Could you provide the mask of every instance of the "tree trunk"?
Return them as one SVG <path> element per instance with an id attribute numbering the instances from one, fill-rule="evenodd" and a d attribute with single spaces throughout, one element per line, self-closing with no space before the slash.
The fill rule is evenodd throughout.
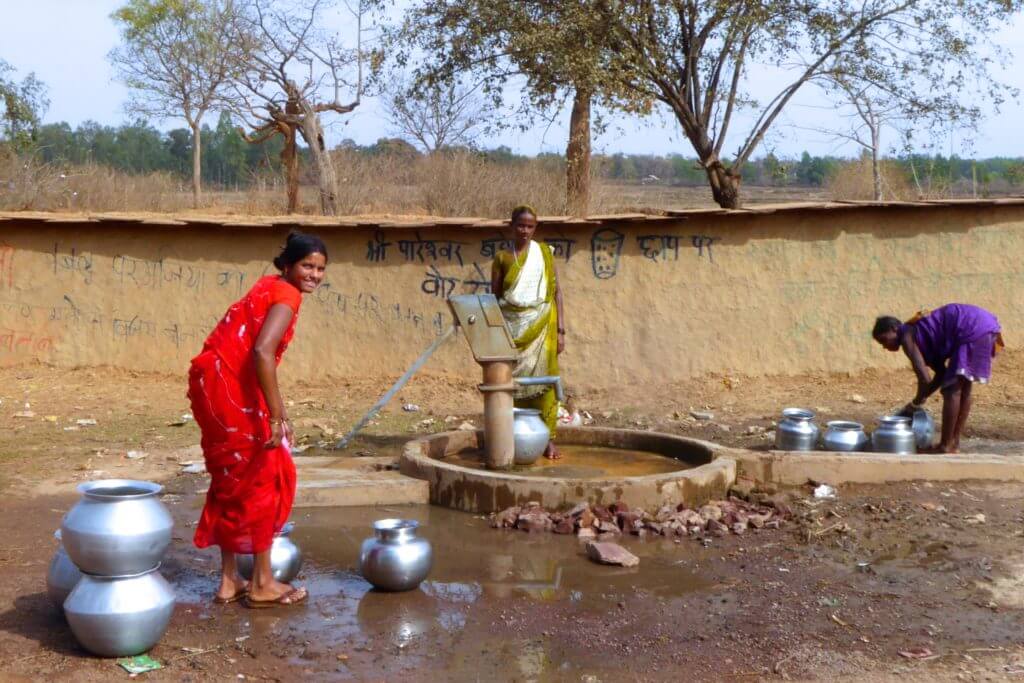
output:
<path id="1" fill-rule="evenodd" d="M 193 208 L 197 209 L 200 208 L 201 198 L 201 129 L 198 121 L 191 126 L 192 132 L 192 159 L 193 163 L 192 176 Z"/>
<path id="2" fill-rule="evenodd" d="M 288 133 L 284 135 L 284 146 L 281 153 L 282 162 L 285 170 L 286 180 L 287 210 L 289 214 L 297 212 L 299 185 L 299 170 L 296 140 L 296 128 L 292 125 L 286 125 Z"/>
<path id="3" fill-rule="evenodd" d="M 879 153 L 880 141 L 880 132 L 877 127 L 872 126 L 871 131 L 871 139 L 872 145 L 871 149 L 872 161 L 873 187 L 873 197 L 875 201 L 882 201 L 883 197 L 882 178 Z"/>
<path id="4" fill-rule="evenodd" d="M 591 94 L 578 88 L 575 92 L 570 121 L 569 136 L 566 154 L 567 162 L 567 187 L 566 196 L 568 213 L 573 216 L 585 217 L 589 209 L 591 182 L 590 172 L 591 150 L 591 130 L 590 126 Z"/>
<path id="5" fill-rule="evenodd" d="M 705 164 L 704 168 L 711 188 L 714 200 L 721 208 L 734 209 L 740 208 L 740 193 L 741 177 L 725 167 L 720 161 L 716 160 Z"/>
<path id="6" fill-rule="evenodd" d="M 303 101 L 301 105 L 303 109 L 303 124 L 302 133 L 309 147 L 313 161 L 317 169 L 321 214 L 333 216 L 338 214 L 337 199 L 337 180 L 335 170 L 329 153 L 326 149 L 323 131 L 319 121 L 318 115 L 308 102 Z"/>

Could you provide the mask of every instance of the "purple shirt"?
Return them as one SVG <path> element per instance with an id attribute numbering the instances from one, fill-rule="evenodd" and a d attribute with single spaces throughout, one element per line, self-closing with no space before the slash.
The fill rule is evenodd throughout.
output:
<path id="1" fill-rule="evenodd" d="M 976 306 L 965 304 L 948 304 L 933 311 L 913 325 L 916 342 L 926 363 L 934 369 L 943 368 L 946 361 L 950 359 L 959 347 L 977 341 L 985 336 L 1000 332 L 1001 328 L 996 317 L 986 310 Z M 901 335 L 907 326 L 901 327 Z"/>

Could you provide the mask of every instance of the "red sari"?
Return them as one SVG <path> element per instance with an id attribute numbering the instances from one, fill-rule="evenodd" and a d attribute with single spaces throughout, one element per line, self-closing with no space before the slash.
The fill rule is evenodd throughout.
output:
<path id="1" fill-rule="evenodd" d="M 189 393 L 193 415 L 201 431 L 201 444 L 211 483 L 193 541 L 200 548 L 216 545 L 231 553 L 257 553 L 270 549 L 274 535 L 288 519 L 295 496 L 296 472 L 289 448 L 284 445 L 268 451 L 264 445 L 271 435 L 268 407 L 256 374 L 253 349 L 270 307 L 281 302 L 292 308 L 293 317 L 276 351 L 276 360 L 278 364 L 293 335 L 302 292 L 278 276 L 267 276 L 260 279 L 243 298 L 230 307 L 204 344 L 203 350 L 192 362 L 189 373 Z"/>

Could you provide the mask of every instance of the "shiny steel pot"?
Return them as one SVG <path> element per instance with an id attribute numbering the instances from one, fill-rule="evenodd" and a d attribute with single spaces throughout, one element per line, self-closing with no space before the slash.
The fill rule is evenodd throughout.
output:
<path id="1" fill-rule="evenodd" d="M 935 429 L 935 422 L 931 415 L 924 409 L 919 409 L 914 412 L 912 419 L 911 428 L 915 435 L 916 443 L 918 449 L 927 448 L 932 445 Z"/>
<path id="2" fill-rule="evenodd" d="M 829 421 L 823 439 L 824 450 L 839 452 L 845 452 L 864 451 L 870 442 L 861 423 L 846 421 Z"/>
<path id="3" fill-rule="evenodd" d="M 916 453 L 916 436 L 911 427 L 911 418 L 899 416 L 884 416 L 879 419 L 878 426 L 872 434 L 872 443 L 874 451 L 900 454 L 909 454 Z"/>
<path id="4" fill-rule="evenodd" d="M 550 431 L 542 418 L 540 410 L 516 408 L 513 410 L 514 460 L 515 465 L 532 465 L 546 449 L 551 437 Z"/>
<path id="5" fill-rule="evenodd" d="M 59 543 L 58 548 L 50 563 L 46 579 L 47 594 L 57 608 L 62 609 L 63 603 L 82 577 L 81 573 L 68 556 L 64 549 L 63 545 Z M 58 542 L 61 540 L 61 533 L 58 529 L 54 535 Z"/>
<path id="6" fill-rule="evenodd" d="M 432 551 L 430 542 L 415 535 L 419 524 L 415 520 L 385 519 L 374 522 L 375 537 L 366 539 L 362 544 L 360 558 L 360 570 L 363 577 L 377 588 L 390 591 L 402 591 L 414 589 L 426 578 L 432 566 Z"/>
<path id="7" fill-rule="evenodd" d="M 85 573 L 107 576 L 137 574 L 157 567 L 171 541 L 173 522 L 170 514 L 157 497 L 163 487 L 151 482 L 128 480 L 101 480 L 80 484 L 78 489 L 83 498 L 65 514 L 61 529 L 64 547 L 72 561 Z"/>
<path id="8" fill-rule="evenodd" d="M 146 652 L 158 642 L 166 630 L 174 610 L 175 598 L 173 588 L 155 568 L 140 574 L 121 577 L 102 577 L 85 574 L 64 603 L 65 616 L 75 637 L 85 649 L 97 655 L 110 657 L 131 656 Z"/>
<path id="9" fill-rule="evenodd" d="M 813 421 L 815 416 L 812 411 L 798 408 L 786 408 L 782 413 L 783 417 L 776 428 L 775 445 L 776 450 L 805 451 L 816 450 L 819 434 L 819 428 Z"/>
<path id="10" fill-rule="evenodd" d="M 294 528 L 294 522 L 288 522 L 275 536 L 271 548 L 270 560 L 273 578 L 283 583 L 290 583 L 298 574 L 301 567 L 303 557 L 300 548 L 288 537 Z M 238 554 L 237 559 L 239 573 L 247 580 L 252 579 L 254 557 L 250 554 Z"/>

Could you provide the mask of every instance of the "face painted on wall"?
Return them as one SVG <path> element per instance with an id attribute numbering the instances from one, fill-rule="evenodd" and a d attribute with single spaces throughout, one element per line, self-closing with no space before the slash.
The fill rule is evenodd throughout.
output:
<path id="1" fill-rule="evenodd" d="M 286 268 L 283 273 L 283 277 L 291 284 L 304 293 L 310 293 L 316 290 L 323 280 L 327 263 L 326 257 L 318 252 L 314 252 Z"/>

